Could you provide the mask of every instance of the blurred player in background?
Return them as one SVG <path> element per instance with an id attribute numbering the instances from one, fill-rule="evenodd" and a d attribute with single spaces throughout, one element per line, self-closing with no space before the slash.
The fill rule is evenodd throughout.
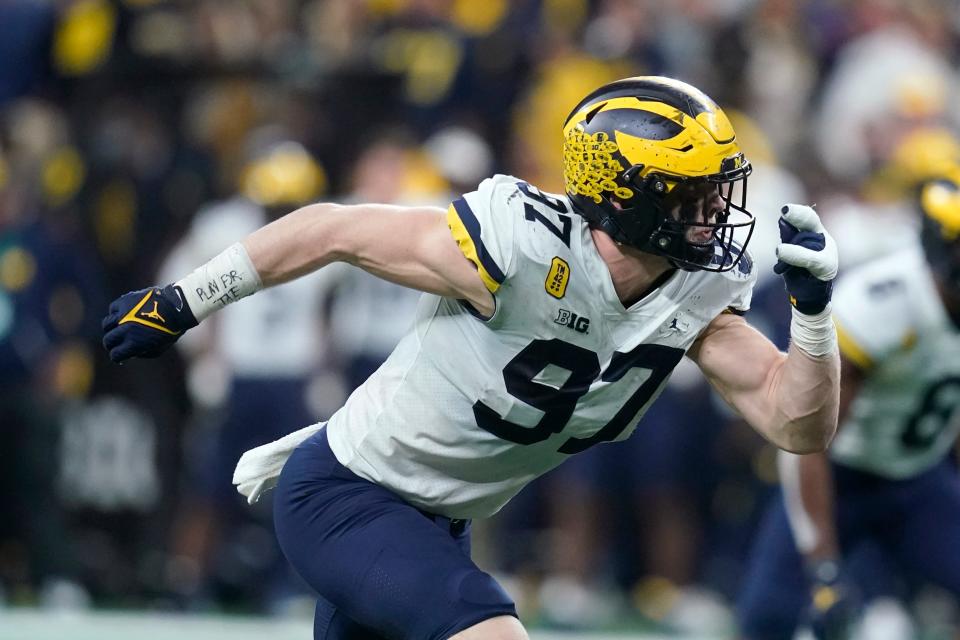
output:
<path id="1" fill-rule="evenodd" d="M 730 404 L 775 445 L 801 454 L 824 450 L 834 431 L 839 393 L 839 362 L 829 303 L 837 262 L 836 248 L 811 207 L 785 205 L 778 268 L 795 303 L 790 351 L 785 355 L 743 321 L 755 277 L 745 248 L 754 221 L 744 206 L 749 164 L 739 150 L 732 126 L 717 105 L 695 87 L 665 77 L 635 77 L 603 86 L 581 100 L 564 125 L 564 197 L 551 196 L 516 178 L 497 175 L 444 210 L 431 207 L 309 205 L 259 230 L 176 283 L 129 293 L 114 301 L 104 322 L 104 343 L 114 361 L 158 356 L 184 332 L 217 310 L 262 288 L 294 279 L 334 261 L 347 261 L 389 280 L 424 291 L 415 327 L 388 359 L 327 423 L 307 428 L 244 455 L 234 480 L 253 499 L 279 479 L 273 509 L 279 541 L 292 565 L 320 595 L 315 616 L 315 638 L 387 638 L 526 639 L 510 596 L 469 558 L 470 519 L 494 514 L 531 479 L 593 445 L 625 438 L 686 353 Z"/>
<path id="2" fill-rule="evenodd" d="M 329 267 L 333 284 L 329 312 L 328 338 L 332 357 L 340 361 L 347 392 L 356 389 L 380 366 L 413 324 L 419 295 L 416 291 L 393 284 L 357 268 L 342 263 Z M 427 141 L 424 151 L 412 143 L 413 136 L 404 129 L 396 128 L 370 134 L 371 141 L 362 148 L 352 170 L 351 191 L 341 200 L 345 205 L 371 202 L 409 206 L 422 205 L 441 206 L 451 200 L 449 180 L 442 169 L 458 159 L 446 157 L 452 152 L 441 148 L 430 154 L 431 141 Z M 486 164 L 482 163 L 483 148 L 471 148 L 452 151 L 469 154 L 470 161 L 461 163 L 465 169 L 479 159 L 484 170 L 471 181 L 474 185 L 489 174 L 489 150 Z"/>
<path id="3" fill-rule="evenodd" d="M 770 506 L 757 540 L 739 610 L 743 635 L 752 640 L 790 639 L 799 623 L 809 625 L 818 639 L 849 638 L 861 601 L 883 594 L 891 587 L 884 574 L 892 568 L 917 586 L 918 581 L 934 583 L 960 597 L 960 558 L 955 549 L 960 536 L 960 478 L 949 454 L 960 429 L 960 171 L 960 165 L 942 177 L 926 182 L 917 192 L 922 221 L 921 242 L 901 236 L 902 249 L 846 272 L 838 284 L 833 309 L 838 330 L 842 364 L 841 429 L 829 453 L 781 457 L 783 496 Z M 877 547 L 889 566 L 863 561 Z"/>
<path id="4" fill-rule="evenodd" d="M 857 9 L 867 20 L 861 33 L 844 47 L 825 79 L 811 126 L 813 149 L 833 187 L 818 195 L 818 201 L 838 245 L 844 269 L 899 249 L 902 236 L 914 234 L 918 227 L 910 190 L 929 172 L 931 159 L 953 157 L 960 160 L 955 139 L 948 132 L 960 124 L 955 106 L 960 95 L 960 84 L 950 59 L 952 46 L 945 30 L 949 27 L 923 11 L 922 3 L 863 2 Z"/>
<path id="5" fill-rule="evenodd" d="M 246 307 L 229 309 L 178 343 L 189 362 L 187 377 L 195 406 L 209 416 L 210 428 L 200 429 L 189 462 L 196 491 L 186 495 L 188 501 L 174 534 L 174 554 L 183 572 L 197 577 L 174 586 L 185 603 L 194 598 L 245 604 L 261 611 L 277 604 L 289 588 L 282 556 L 275 543 L 268 509 L 249 510 L 227 480 L 243 451 L 278 438 L 310 421 L 319 412 L 307 401 L 311 383 L 317 375 L 323 352 L 321 305 L 329 278 L 297 280 L 286 287 L 273 288 Z M 231 197 L 208 204 L 197 213 L 182 240 L 172 250 L 158 276 L 164 281 L 217 254 L 222 247 L 237 241 L 295 207 L 317 200 L 326 187 L 326 173 L 303 145 L 271 126 L 253 130 L 246 142 L 245 161 L 238 171 L 236 193 Z"/>

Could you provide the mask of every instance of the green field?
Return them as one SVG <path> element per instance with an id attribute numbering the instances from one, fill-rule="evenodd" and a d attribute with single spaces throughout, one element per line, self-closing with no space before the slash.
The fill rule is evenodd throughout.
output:
<path id="1" fill-rule="evenodd" d="M 12 609 L 0 609 L 0 640 L 265 640 L 312 640 L 312 623 L 307 620 L 290 620 L 178 614 L 94 612 L 53 612 L 16 608 Z M 588 634 L 533 631 L 531 640 L 669 640 L 679 640 L 676 636 L 671 637 L 646 634 Z M 700 638 L 686 637 L 682 640 L 719 640 L 719 638 Z"/>

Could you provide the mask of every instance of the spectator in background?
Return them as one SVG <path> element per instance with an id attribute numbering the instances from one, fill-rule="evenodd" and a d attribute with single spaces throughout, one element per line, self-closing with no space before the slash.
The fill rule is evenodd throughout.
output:
<path id="1" fill-rule="evenodd" d="M 34 2 L 30 0 L 13 0 L 0 4 L 0 60 L 5 61 L 0 67 L 0 109 L 14 99 L 37 89 L 50 79 L 50 51 L 56 15 L 52 4 Z"/>
<path id="2" fill-rule="evenodd" d="M 948 130 L 960 123 L 955 109 L 960 93 L 958 78 L 949 61 L 949 24 L 935 0 L 904 4 L 878 0 L 865 0 L 852 5 L 849 17 L 855 36 L 837 50 L 835 65 L 824 78 L 822 91 L 811 118 L 812 144 L 824 171 L 824 184 L 816 185 L 819 204 L 827 216 L 842 256 L 841 268 L 848 268 L 898 248 L 900 236 L 917 233 L 912 203 L 905 200 L 905 184 L 919 177 L 932 154 L 942 154 L 943 137 L 921 131 Z"/>
<path id="3" fill-rule="evenodd" d="M 61 432 L 68 414 L 86 399 L 94 384 L 94 355 L 88 344 L 97 331 L 94 310 L 105 298 L 97 264 L 78 219 L 76 197 L 83 185 L 85 169 L 70 134 L 63 111 L 40 101 L 22 100 L 9 104 L 0 121 L 0 462 L 0 497 L 6 516 L 0 520 L 0 567 L 0 587 L 37 594 L 49 604 L 82 604 L 88 598 L 79 582 L 81 571 L 77 549 L 67 532 L 64 497 L 56 492 L 61 473 Z"/>

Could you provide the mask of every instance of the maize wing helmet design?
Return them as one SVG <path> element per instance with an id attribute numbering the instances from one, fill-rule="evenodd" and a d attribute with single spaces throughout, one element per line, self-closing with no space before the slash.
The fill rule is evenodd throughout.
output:
<path id="1" fill-rule="evenodd" d="M 591 226 L 603 230 L 618 242 L 668 258 L 674 266 L 689 270 L 728 271 L 736 266 L 752 234 L 755 218 L 746 209 L 746 182 L 752 168 L 740 150 L 733 129 L 726 115 L 710 98 L 692 86 L 670 78 L 649 76 L 623 79 L 598 88 L 575 107 L 564 125 L 564 179 L 566 194 Z M 683 206 L 684 195 L 705 184 L 715 184 L 725 204 L 712 220 L 705 220 L 699 211 Z M 740 213 L 743 221 L 729 222 L 732 209 Z M 709 240 L 704 240 L 703 229 L 709 229 Z M 740 186 L 738 198 L 733 191 L 738 182 Z"/>
<path id="2" fill-rule="evenodd" d="M 923 247 L 927 260 L 936 276 L 955 293 L 960 294 L 960 165 L 946 172 L 942 176 L 924 183 L 919 190 L 919 206 L 922 214 L 921 237 Z"/>

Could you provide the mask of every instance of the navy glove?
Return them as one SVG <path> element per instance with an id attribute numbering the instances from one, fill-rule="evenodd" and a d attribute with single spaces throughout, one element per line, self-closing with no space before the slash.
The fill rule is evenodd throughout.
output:
<path id="1" fill-rule="evenodd" d="M 774 268 L 775 273 L 782 275 L 792 305 L 800 312 L 809 315 L 814 315 L 823 311 L 831 299 L 833 282 L 838 270 L 838 256 L 835 243 L 812 208 L 805 205 L 789 204 L 782 207 L 779 223 L 781 242 L 777 249 L 778 261 Z"/>
<path id="2" fill-rule="evenodd" d="M 812 583 L 810 608 L 808 609 L 806 622 L 816 640 L 847 640 L 852 637 L 854 629 L 860 615 L 860 600 L 857 590 L 846 578 L 836 562 L 827 560 L 820 562 L 808 568 L 808 574 Z"/>
<path id="3" fill-rule="evenodd" d="M 155 287 L 127 293 L 112 302 L 102 324 L 104 334 L 103 343 L 112 361 L 121 362 L 131 357 L 152 358 L 158 356 L 177 340 L 187 330 L 198 324 L 178 287 L 168 285 L 162 288 Z"/>

